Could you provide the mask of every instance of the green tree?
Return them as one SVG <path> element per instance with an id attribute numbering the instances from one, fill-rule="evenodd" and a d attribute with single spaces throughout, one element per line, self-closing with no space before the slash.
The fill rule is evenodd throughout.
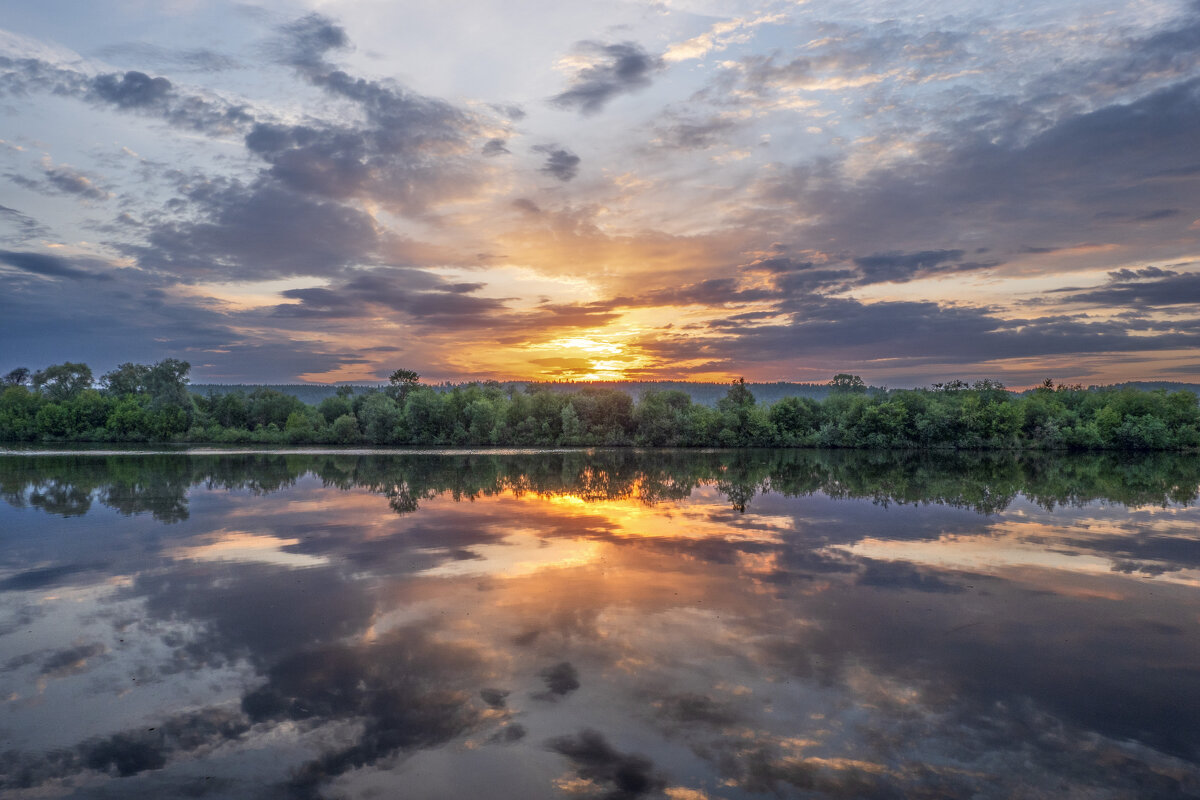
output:
<path id="1" fill-rule="evenodd" d="M 288 416 L 285 426 L 284 431 L 289 442 L 296 443 L 306 443 L 312 441 L 314 433 L 312 421 L 307 413 L 300 411 L 294 411 Z"/>
<path id="2" fill-rule="evenodd" d="M 404 369 L 396 369 L 389 377 L 389 386 L 386 391 L 396 401 L 402 403 L 413 388 L 419 385 L 420 374 L 412 370 Z"/>
<path id="3" fill-rule="evenodd" d="M 561 434 L 559 438 L 559 444 L 567 446 L 574 446 L 583 444 L 583 427 L 573 404 L 569 402 L 563 405 L 561 416 Z"/>
<path id="4" fill-rule="evenodd" d="M 146 378 L 150 368 L 144 365 L 127 362 L 101 376 L 100 385 L 106 393 L 114 397 L 120 397 L 139 394 L 146 391 Z"/>
<path id="5" fill-rule="evenodd" d="M 12 385 L 0 392 L 0 441 L 30 441 L 37 437 L 36 415 L 44 400 L 21 385 Z"/>
<path id="6" fill-rule="evenodd" d="M 393 399 L 382 392 L 373 392 L 366 396 L 358 413 L 358 421 L 367 440 L 376 444 L 387 444 L 395 441 L 396 429 L 402 421 L 402 412 Z"/>
<path id="7" fill-rule="evenodd" d="M 22 386 L 27 383 L 30 375 L 30 370 L 25 367 L 19 367 L 10 371 L 0 380 L 0 384 L 7 386 Z"/>
<path id="8" fill-rule="evenodd" d="M 34 388 L 40 390 L 51 402 L 62 402 L 76 396 L 84 390 L 91 387 L 93 380 L 93 375 L 90 367 L 83 363 L 64 362 L 63 364 L 49 366 L 33 375 L 32 380 Z"/>
<path id="9" fill-rule="evenodd" d="M 839 373 L 832 378 L 828 385 L 834 392 L 843 393 L 861 393 L 866 391 L 866 384 L 860 376 L 846 373 Z"/>
<path id="10" fill-rule="evenodd" d="M 358 442 L 361 438 L 357 421 L 353 415 L 347 414 L 336 419 L 333 424 L 332 429 L 332 434 L 335 442 L 345 444 Z"/>
<path id="11" fill-rule="evenodd" d="M 327 424 L 331 424 L 341 415 L 352 413 L 353 407 L 350 397 L 353 393 L 353 389 L 346 393 L 342 393 L 342 389 L 347 387 L 339 387 L 338 394 L 332 397 L 328 397 L 322 400 L 317 407 L 318 412 L 323 416 Z"/>

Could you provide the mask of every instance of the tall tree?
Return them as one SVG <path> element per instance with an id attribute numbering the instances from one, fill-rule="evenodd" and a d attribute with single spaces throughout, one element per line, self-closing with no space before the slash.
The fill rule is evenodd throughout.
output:
<path id="1" fill-rule="evenodd" d="M 0 381 L 3 385 L 12 386 L 18 386 L 23 385 L 28 381 L 30 373 L 29 368 L 23 367 L 19 367 L 12 370 L 3 377 Z"/>
<path id="2" fill-rule="evenodd" d="M 832 378 L 828 385 L 831 387 L 834 392 L 846 392 L 861 393 L 866 391 L 866 384 L 860 376 L 846 373 L 839 373 Z"/>
<path id="3" fill-rule="evenodd" d="M 127 395 L 139 394 L 145 391 L 146 376 L 150 368 L 144 365 L 127 362 L 101 376 L 100 383 L 105 392 L 115 397 L 121 397 Z"/>
<path id="4" fill-rule="evenodd" d="M 412 370 L 400 368 L 394 371 L 389 377 L 389 386 L 385 392 L 398 402 L 402 404 L 410 391 L 418 385 L 420 377 L 418 373 Z"/>
<path id="5" fill-rule="evenodd" d="M 63 364 L 49 366 L 33 375 L 32 381 L 35 388 L 41 391 L 49 399 L 55 402 L 59 402 L 73 398 L 92 386 L 93 374 L 89 366 L 83 363 L 64 362 Z"/>

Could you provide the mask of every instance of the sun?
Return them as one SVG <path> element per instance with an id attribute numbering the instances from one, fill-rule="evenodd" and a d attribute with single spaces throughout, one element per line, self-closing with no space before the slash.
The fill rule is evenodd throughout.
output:
<path id="1" fill-rule="evenodd" d="M 561 337 L 528 345 L 527 350 L 540 355 L 529 360 L 540 369 L 545 379 L 567 381 L 615 381 L 628 379 L 630 371 L 642 369 L 648 365 L 649 359 L 636 344 L 636 330 L 624 330 L 612 332 L 597 331 L 566 337 Z"/>

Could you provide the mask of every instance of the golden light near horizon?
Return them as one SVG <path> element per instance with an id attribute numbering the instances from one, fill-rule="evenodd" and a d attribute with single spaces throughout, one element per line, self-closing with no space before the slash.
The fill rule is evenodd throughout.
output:
<path id="1" fill-rule="evenodd" d="M 638 349 L 634 340 L 640 330 L 624 330 L 613 332 L 592 331 L 582 335 L 566 336 L 527 345 L 526 350 L 542 355 L 530 359 L 531 363 L 542 368 L 542 378 L 569 381 L 613 381 L 627 379 L 632 371 L 640 370 L 650 365 L 651 360 Z"/>

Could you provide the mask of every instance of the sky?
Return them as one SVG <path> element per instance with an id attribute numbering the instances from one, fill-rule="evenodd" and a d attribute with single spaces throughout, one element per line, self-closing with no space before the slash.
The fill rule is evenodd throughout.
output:
<path id="1" fill-rule="evenodd" d="M 326 0 L 264 2 L 0 0 L 0 370 L 83 360 L 99 374 L 124 361 L 188 360 L 194 382 L 378 381 L 402 366 L 431 379 L 826 381 L 840 371 L 889 387 L 988 377 L 1018 388 L 1051 379 L 1088 384 L 1135 380 L 1200 380 L 1200 2 L 1087 0 L 997 3 L 939 0 L 552 2 L 405 2 Z"/>

